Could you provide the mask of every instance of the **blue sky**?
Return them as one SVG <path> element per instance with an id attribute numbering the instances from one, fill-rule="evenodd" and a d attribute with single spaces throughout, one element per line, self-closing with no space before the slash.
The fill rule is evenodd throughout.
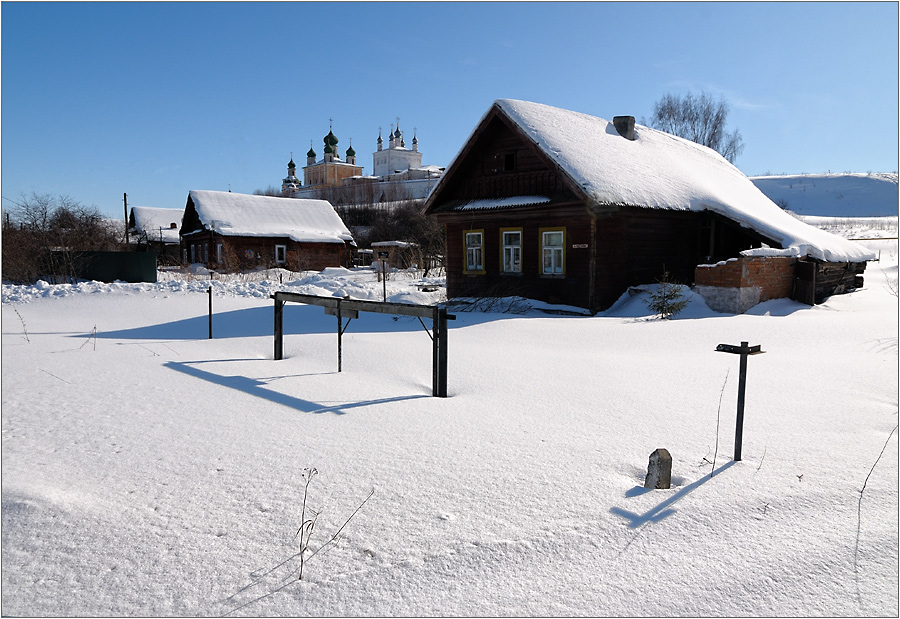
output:
<path id="1" fill-rule="evenodd" d="M 183 208 L 190 189 L 225 190 L 248 193 L 281 183 L 291 152 L 301 168 L 311 141 L 320 156 L 331 118 L 342 154 L 351 140 L 366 174 L 370 173 L 379 127 L 386 133 L 398 116 L 408 144 L 416 127 L 424 164 L 448 166 L 492 101 L 499 98 L 527 99 L 611 119 L 615 115 L 650 116 L 654 102 L 664 94 L 707 91 L 730 102 L 729 129 L 740 129 L 746 148 L 735 164 L 745 173 L 894 172 L 898 167 L 898 3 L 843 3 L 350 3 L 58 3 L 5 1 L 2 7 L 2 208 L 32 192 L 67 195 L 113 216 L 122 216 L 122 195 L 127 192 L 129 205 Z"/>

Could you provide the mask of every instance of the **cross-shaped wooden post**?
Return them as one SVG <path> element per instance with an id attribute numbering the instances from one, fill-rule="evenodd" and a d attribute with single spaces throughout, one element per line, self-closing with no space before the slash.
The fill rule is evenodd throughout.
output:
<path id="1" fill-rule="evenodd" d="M 741 461 L 741 455 L 746 382 L 747 364 L 747 357 L 750 355 L 762 354 L 761 345 L 749 346 L 747 341 L 742 341 L 740 346 L 736 346 L 727 344 L 719 344 L 715 350 L 719 352 L 725 352 L 740 355 L 739 378 L 736 429 L 735 434 L 734 457 L 734 461 Z"/>

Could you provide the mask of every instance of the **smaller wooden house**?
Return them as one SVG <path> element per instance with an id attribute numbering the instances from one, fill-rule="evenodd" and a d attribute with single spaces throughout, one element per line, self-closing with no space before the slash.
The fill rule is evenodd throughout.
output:
<path id="1" fill-rule="evenodd" d="M 370 246 L 373 252 L 373 264 L 386 260 L 388 267 L 394 268 L 405 269 L 416 266 L 421 259 L 418 245 L 414 242 L 393 240 L 395 241 L 382 241 L 372 242 Z"/>
<path id="2" fill-rule="evenodd" d="M 237 270 L 258 267 L 283 267 L 294 271 L 317 270 L 337 266 L 350 267 L 355 243 L 351 234 L 330 203 L 324 200 L 300 199 L 240 194 L 225 192 L 191 190 L 188 196 L 180 232 L 183 263 L 201 263 L 211 267 Z"/>
<path id="3" fill-rule="evenodd" d="M 167 264 L 176 265 L 180 260 L 180 240 L 179 231 L 183 210 L 179 209 L 133 206 L 129 215 L 128 229 L 130 243 L 139 247 L 148 249 L 156 253 L 161 264 Z"/>
<path id="4" fill-rule="evenodd" d="M 635 124 L 633 117 L 615 117 L 613 122 L 585 114 L 525 101 L 498 100 L 490 107 L 427 199 L 424 212 L 437 217 L 446 230 L 447 296 L 453 297 L 522 296 L 553 303 L 577 306 L 596 312 L 612 305 L 630 286 L 653 283 L 666 273 L 677 282 L 694 284 L 697 267 L 735 258 L 747 250 L 778 251 L 778 257 L 791 259 L 790 279 L 795 278 L 795 262 L 823 263 L 848 275 L 849 281 L 859 284 L 866 260 L 874 257 L 868 249 L 798 221 L 762 194 L 745 175 L 713 150 L 674 136 Z M 850 288 L 838 286 L 813 293 L 814 298 Z M 744 307 L 754 294 L 737 293 L 745 301 L 727 307 Z M 757 261 L 753 266 L 774 265 L 779 261 Z M 748 285 L 749 279 L 737 279 L 737 286 Z M 719 285 L 707 278 L 708 288 Z"/>

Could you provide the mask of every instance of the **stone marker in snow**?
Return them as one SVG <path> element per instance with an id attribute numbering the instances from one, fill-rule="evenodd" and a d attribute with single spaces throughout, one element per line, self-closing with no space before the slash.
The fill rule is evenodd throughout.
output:
<path id="1" fill-rule="evenodd" d="M 645 480 L 644 487 L 652 489 L 670 489 L 671 482 L 672 457 L 666 449 L 660 448 L 655 451 L 650 455 L 649 460 L 648 472 Z"/>

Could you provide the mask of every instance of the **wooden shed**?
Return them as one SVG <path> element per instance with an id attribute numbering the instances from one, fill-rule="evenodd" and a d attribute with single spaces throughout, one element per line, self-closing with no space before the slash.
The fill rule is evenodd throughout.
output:
<path id="1" fill-rule="evenodd" d="M 753 248 L 794 248 L 797 256 L 849 264 L 860 273 L 870 255 L 865 249 L 798 221 L 769 200 L 741 173 L 715 151 L 665 133 L 635 125 L 633 117 L 616 117 L 614 121 L 524 101 L 499 100 L 487 111 L 427 200 L 425 210 L 444 225 L 447 237 L 447 289 L 449 297 L 520 296 L 597 311 L 610 307 L 630 286 L 655 282 L 665 271 L 680 283 L 693 284 L 697 266 L 731 258 Z"/>

